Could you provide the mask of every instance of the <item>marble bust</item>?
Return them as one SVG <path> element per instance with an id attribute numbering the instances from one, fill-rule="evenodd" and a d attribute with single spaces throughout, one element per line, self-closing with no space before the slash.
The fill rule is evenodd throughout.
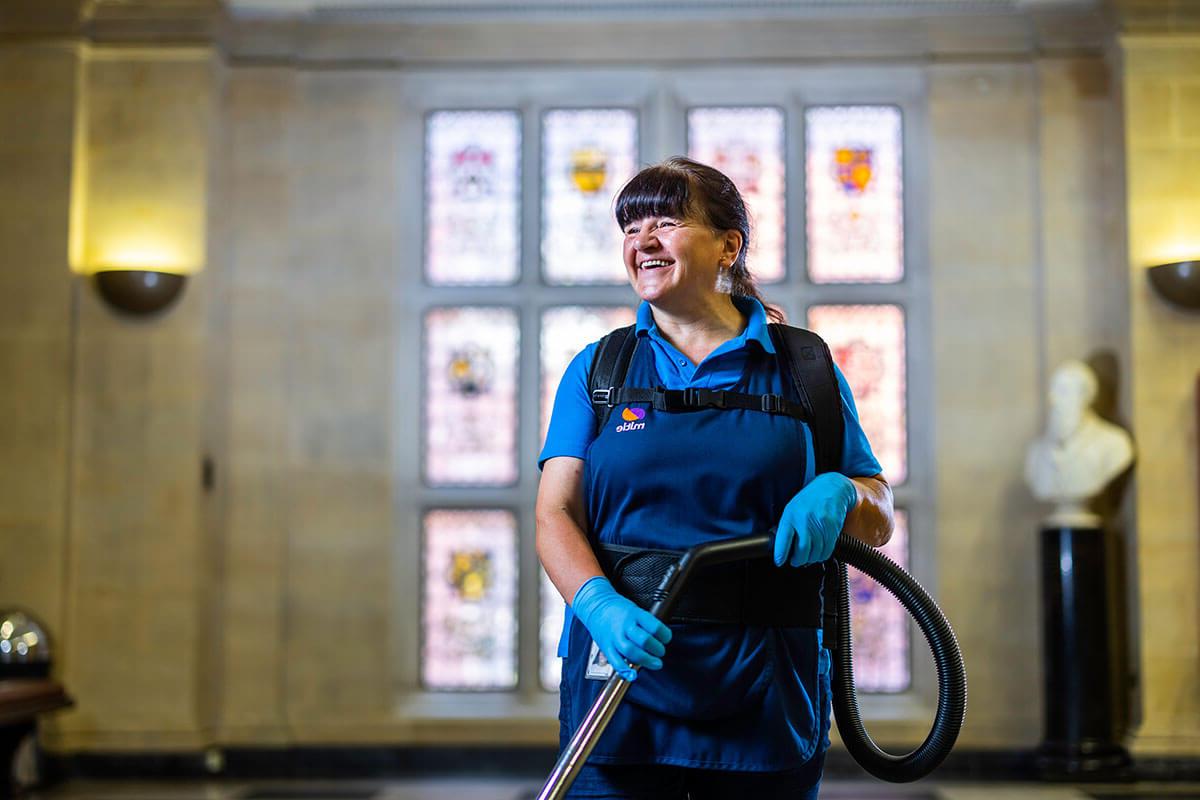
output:
<path id="1" fill-rule="evenodd" d="M 1049 390 L 1049 409 L 1046 430 L 1028 449 L 1025 467 L 1025 480 L 1037 500 L 1054 504 L 1053 512 L 1044 522 L 1049 527 L 1093 528 L 1101 525 L 1100 517 L 1088 510 L 1088 503 L 1131 464 L 1134 451 L 1131 438 L 1125 430 L 1099 417 L 1092 408 L 1099 387 L 1094 371 L 1081 361 L 1067 361 L 1053 373 Z"/>

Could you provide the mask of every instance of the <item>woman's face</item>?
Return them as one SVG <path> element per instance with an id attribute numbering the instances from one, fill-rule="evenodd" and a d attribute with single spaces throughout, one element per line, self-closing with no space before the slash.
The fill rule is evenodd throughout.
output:
<path id="1" fill-rule="evenodd" d="M 697 220 L 686 217 L 655 216 L 634 220 L 625 226 L 623 253 L 624 261 L 631 284 L 640 298 L 655 305 L 677 305 L 715 292 L 719 267 L 731 265 L 740 246 L 741 236 L 736 231 L 720 232 Z"/>

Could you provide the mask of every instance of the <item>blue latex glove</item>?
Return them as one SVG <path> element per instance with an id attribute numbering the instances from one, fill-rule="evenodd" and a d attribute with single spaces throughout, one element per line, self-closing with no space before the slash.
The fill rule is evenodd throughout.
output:
<path id="1" fill-rule="evenodd" d="M 847 515 L 857 502 L 857 490 L 852 481 L 840 473 L 828 472 L 819 475 L 792 498 L 786 507 L 778 524 L 774 544 L 774 561 L 777 566 L 783 566 L 785 562 L 795 567 L 822 562 L 831 557 Z"/>
<path id="2" fill-rule="evenodd" d="M 671 639 L 671 630 L 651 614 L 617 592 L 607 578 L 597 576 L 588 580 L 576 593 L 571 605 L 575 615 L 579 618 L 609 662 L 625 680 L 632 681 L 636 678 L 636 672 L 631 665 L 661 670 L 665 646 Z"/>

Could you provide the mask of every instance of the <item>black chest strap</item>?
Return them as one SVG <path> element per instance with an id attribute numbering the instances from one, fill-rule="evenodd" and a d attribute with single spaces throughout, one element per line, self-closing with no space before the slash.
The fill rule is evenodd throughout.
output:
<path id="1" fill-rule="evenodd" d="M 594 388 L 591 397 L 594 406 L 604 405 L 610 408 L 619 405 L 634 403 L 647 403 L 657 410 L 672 412 L 685 412 L 706 409 L 742 409 L 789 416 L 805 421 L 810 419 L 808 412 L 802 405 L 793 402 L 778 394 L 751 394 L 695 387 L 673 390 L 662 388 L 618 387 Z"/>

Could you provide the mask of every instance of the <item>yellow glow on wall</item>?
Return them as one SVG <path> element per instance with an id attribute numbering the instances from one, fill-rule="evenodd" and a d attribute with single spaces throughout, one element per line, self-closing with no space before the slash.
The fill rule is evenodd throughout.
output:
<path id="1" fill-rule="evenodd" d="M 1159 264 L 1196 260 L 1200 260 L 1200 234 L 1190 237 L 1185 236 L 1172 240 L 1167 240 L 1161 243 L 1149 244 L 1144 251 L 1143 256 L 1144 262 L 1143 266 L 1153 266 Z"/>
<path id="2" fill-rule="evenodd" d="M 80 96 L 77 107 L 71 206 L 70 262 L 73 272 L 84 274 L 119 269 L 191 274 L 203 269 L 206 258 L 209 141 L 214 76 L 209 51 L 185 52 L 91 47 L 85 50 L 80 66 Z"/>
<path id="3" fill-rule="evenodd" d="M 102 270 L 121 269 L 147 270 L 178 274 L 193 274 L 199 270 L 204 255 L 196 250 L 204 244 L 195 242 L 196 237 L 181 231 L 174 235 L 161 229 L 151 231 L 137 230 L 131 225 L 125 230 L 103 230 L 93 221 L 85 240 L 73 246 L 72 271 L 86 275 Z"/>
<path id="4" fill-rule="evenodd" d="M 195 252 L 189 253 L 184 245 L 187 240 L 186 236 L 172 236 L 161 230 L 151 232 L 131 230 L 125 231 L 93 231 L 90 240 L 84 250 L 85 256 L 75 270 L 83 274 L 91 274 L 98 271 L 116 269 L 149 270 L 177 274 L 192 274 L 198 271 L 199 260 Z"/>

